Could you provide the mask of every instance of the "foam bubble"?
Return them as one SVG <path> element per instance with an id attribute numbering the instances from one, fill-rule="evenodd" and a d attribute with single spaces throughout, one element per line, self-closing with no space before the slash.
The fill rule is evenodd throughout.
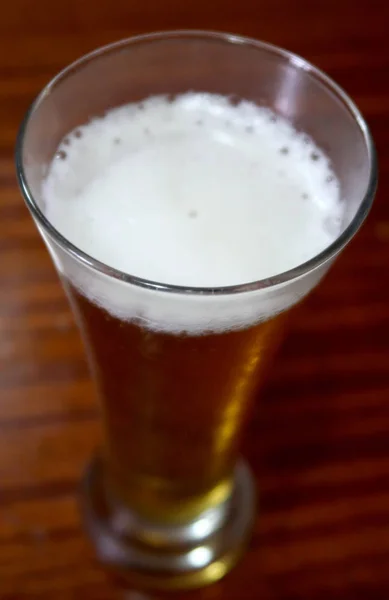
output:
<path id="1" fill-rule="evenodd" d="M 133 275 L 167 284 L 200 287 L 215 287 L 242 284 L 273 276 L 298 266 L 328 246 L 340 232 L 343 210 L 338 182 L 324 153 L 304 134 L 300 134 L 285 120 L 249 102 L 231 103 L 224 97 L 208 94 L 190 93 L 173 98 L 157 97 L 114 109 L 67 135 L 58 149 L 42 189 L 46 216 L 62 235 L 88 254 L 110 266 Z M 211 303 L 192 296 L 190 303 L 181 296 L 141 290 L 92 274 L 86 278 L 68 265 L 65 273 L 81 291 L 112 314 L 127 319 L 141 318 L 151 328 L 197 332 L 245 326 L 282 310 L 307 291 L 303 285 L 285 302 L 262 303 L 269 292 L 251 296 L 244 315 L 235 314 L 239 307 L 234 301 L 223 300 L 223 315 L 213 314 Z"/>

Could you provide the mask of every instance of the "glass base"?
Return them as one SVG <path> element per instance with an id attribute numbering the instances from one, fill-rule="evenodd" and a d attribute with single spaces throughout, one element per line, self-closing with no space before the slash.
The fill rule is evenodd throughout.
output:
<path id="1" fill-rule="evenodd" d="M 250 535 L 255 513 L 255 494 L 252 476 L 246 464 L 241 461 L 236 467 L 233 491 L 230 499 L 221 506 L 209 510 L 201 514 L 196 520 L 181 526 L 158 525 L 140 520 L 137 516 L 108 502 L 103 483 L 102 469 L 99 460 L 95 459 L 87 470 L 84 480 L 82 504 L 83 519 L 88 533 L 94 544 L 99 558 L 105 566 L 126 577 L 135 586 L 156 589 L 186 589 L 200 587 L 219 580 L 232 568 L 242 553 Z"/>

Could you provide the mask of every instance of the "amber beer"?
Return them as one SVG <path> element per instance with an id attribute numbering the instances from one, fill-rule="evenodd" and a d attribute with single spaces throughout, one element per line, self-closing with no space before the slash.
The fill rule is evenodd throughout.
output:
<path id="1" fill-rule="evenodd" d="M 285 121 L 275 119 L 271 112 L 247 101 L 234 106 L 227 98 L 213 94 L 185 93 L 172 99 L 161 96 L 117 108 L 69 133 L 58 149 L 43 186 L 47 219 L 72 243 L 117 272 L 96 273 L 70 265 L 61 269 L 80 323 L 100 397 L 105 431 L 100 458 L 91 475 L 95 511 L 100 511 L 99 520 L 126 521 L 127 536 L 134 516 L 149 527 L 180 527 L 218 511 L 217 522 L 226 517 L 239 481 L 236 464 L 241 434 L 259 384 L 278 337 L 281 313 L 305 293 L 305 284 L 296 283 L 296 290 L 257 289 L 251 283 L 289 270 L 327 245 L 338 230 L 342 207 L 337 182 L 323 153 Z"/>
<path id="2" fill-rule="evenodd" d="M 243 330 L 199 335 L 175 335 L 147 330 L 138 323 L 131 323 L 113 317 L 73 289 L 71 293 L 79 316 L 94 372 L 103 413 L 105 432 L 103 454 L 111 484 L 121 501 L 151 521 L 181 522 L 193 518 L 205 510 L 226 500 L 231 492 L 232 476 L 242 430 L 259 384 L 279 338 L 282 316 Z"/>
<path id="3" fill-rule="evenodd" d="M 238 559 L 252 529 L 256 506 L 253 476 L 238 452 L 243 429 L 282 329 L 283 315 L 314 288 L 363 221 L 373 199 L 376 182 L 374 147 L 365 123 L 350 99 L 322 73 L 299 57 L 263 43 L 228 35 L 203 32 L 168 32 L 126 40 L 94 52 L 63 71 L 44 89 L 25 119 L 17 144 L 17 171 L 25 200 L 49 249 L 77 316 L 99 397 L 104 429 L 99 453 L 86 470 L 81 495 L 83 520 L 102 563 L 134 578 L 142 587 L 185 589 L 219 580 Z"/>

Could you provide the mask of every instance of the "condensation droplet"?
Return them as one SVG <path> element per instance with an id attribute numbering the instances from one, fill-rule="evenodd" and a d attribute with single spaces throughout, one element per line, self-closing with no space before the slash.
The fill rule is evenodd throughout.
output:
<path id="1" fill-rule="evenodd" d="M 64 145 L 68 146 L 70 145 L 70 141 L 69 138 L 65 137 L 67 138 L 64 138 L 63 143 Z"/>
<path id="2" fill-rule="evenodd" d="M 65 160 L 67 157 L 67 153 L 63 150 L 59 150 L 56 154 L 56 158 L 57 158 L 61 160 Z"/>
<path id="3" fill-rule="evenodd" d="M 115 145 L 119 145 L 121 142 L 122 141 L 121 138 L 117 137 L 116 136 L 113 140 L 113 141 Z"/>
<path id="4" fill-rule="evenodd" d="M 82 131 L 79 129 L 77 129 L 74 133 L 75 137 L 77 138 L 81 138 L 83 134 L 82 135 Z"/>
<path id="5" fill-rule="evenodd" d="M 320 155 L 318 153 L 314 152 L 312 152 L 310 156 L 311 160 L 315 162 L 319 160 L 320 159 Z"/>
<path id="6" fill-rule="evenodd" d="M 196 218 L 198 216 L 198 212 L 195 210 L 191 210 L 188 212 L 188 216 L 191 218 Z"/>
<path id="7" fill-rule="evenodd" d="M 289 153 L 289 148 L 285 146 L 281 148 L 280 151 L 281 154 L 286 155 Z"/>
<path id="8" fill-rule="evenodd" d="M 254 131 L 254 127 L 250 125 L 248 127 L 247 125 L 245 129 L 247 133 L 252 134 Z"/>

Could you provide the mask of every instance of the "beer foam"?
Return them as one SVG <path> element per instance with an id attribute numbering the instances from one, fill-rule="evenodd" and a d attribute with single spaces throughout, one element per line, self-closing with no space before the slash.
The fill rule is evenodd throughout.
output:
<path id="1" fill-rule="evenodd" d="M 234 105 L 225 97 L 203 93 L 188 93 L 172 99 L 160 96 L 114 109 L 71 132 L 61 143 L 43 185 L 43 207 L 47 218 L 64 237 L 94 258 L 125 273 L 166 284 L 196 287 L 217 287 L 243 284 L 274 276 L 300 265 L 327 247 L 340 234 L 343 212 L 339 184 L 325 155 L 308 136 L 297 132 L 290 123 L 270 111 L 245 100 Z M 112 314 L 129 320 L 141 318 L 151 328 L 197 332 L 245 326 L 286 308 L 306 292 L 303 284 L 288 298 L 279 304 L 269 290 L 251 295 L 244 315 L 239 314 L 238 305 L 229 313 L 229 300 L 206 301 L 204 297 L 179 295 L 136 288 L 93 273 L 87 276 L 68 265 L 65 273 L 81 291 Z M 213 314 L 212 306 L 220 308 Z"/>

